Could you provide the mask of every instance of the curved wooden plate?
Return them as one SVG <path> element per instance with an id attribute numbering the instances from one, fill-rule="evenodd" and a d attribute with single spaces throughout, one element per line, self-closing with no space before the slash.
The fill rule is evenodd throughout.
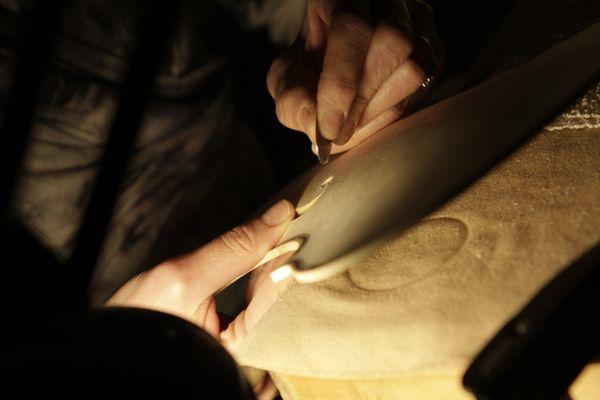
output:
<path id="1" fill-rule="evenodd" d="M 304 243 L 285 267 L 301 282 L 313 282 L 325 279 L 350 267 L 385 242 L 387 238 L 407 229 L 458 193 L 496 164 L 548 122 L 594 81 L 600 73 L 600 58 L 592 55 L 600 55 L 600 22 L 555 45 L 533 60 L 488 82 L 425 109 L 390 126 L 354 149 L 332 159 L 327 165 L 317 166 L 296 180 L 276 197 L 292 199 L 303 213 L 291 224 L 282 242 L 298 237 L 304 237 Z"/>

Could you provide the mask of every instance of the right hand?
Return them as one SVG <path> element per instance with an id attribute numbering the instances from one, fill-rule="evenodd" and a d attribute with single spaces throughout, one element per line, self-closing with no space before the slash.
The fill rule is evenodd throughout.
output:
<path id="1" fill-rule="evenodd" d="M 411 56 L 415 44 L 402 25 L 400 11 L 394 7 L 398 2 L 378 1 L 380 7 L 373 7 L 380 15 L 368 15 L 346 5 L 352 1 L 309 0 L 304 28 L 295 43 L 280 57 L 273 62 L 267 78 L 268 89 L 275 102 L 277 116 L 281 123 L 290 128 L 303 132 L 315 143 L 315 126 L 317 119 L 323 137 L 333 141 L 332 153 L 342 152 L 353 147 L 398 119 L 403 115 L 407 97 L 417 90 L 426 79 L 425 71 Z"/>

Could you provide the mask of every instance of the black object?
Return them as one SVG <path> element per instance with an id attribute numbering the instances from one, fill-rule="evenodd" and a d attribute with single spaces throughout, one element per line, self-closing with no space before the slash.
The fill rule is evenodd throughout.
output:
<path id="1" fill-rule="evenodd" d="M 191 394 L 193 398 L 249 400 L 255 398 L 252 389 L 241 375 L 233 358 L 215 339 L 195 325 L 174 316 L 153 311 L 129 308 L 109 308 L 89 313 L 74 321 L 64 320 L 60 329 L 54 330 L 51 336 L 39 338 L 29 351 L 9 360 L 10 365 L 3 377 L 7 384 L 2 389 L 17 387 L 22 395 L 42 387 L 46 393 L 67 394 L 97 392 L 123 393 L 135 390 L 136 397 L 143 393 L 167 392 L 170 398 L 179 393 Z M 21 385 L 24 377 L 29 384 Z"/>
<path id="2" fill-rule="evenodd" d="M 600 244 L 598 244 L 547 284 L 522 311 L 509 322 L 505 326 L 473 361 L 464 376 L 463 384 L 481 400 L 517 400 L 521 399 L 556 400 L 566 397 L 569 386 L 587 363 L 600 355 L 600 323 L 597 318 L 600 307 Z"/>

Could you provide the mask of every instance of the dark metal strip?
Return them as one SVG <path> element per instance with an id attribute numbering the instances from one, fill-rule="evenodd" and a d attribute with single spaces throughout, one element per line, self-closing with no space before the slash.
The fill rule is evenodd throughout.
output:
<path id="1" fill-rule="evenodd" d="M 0 195 L 1 242 L 6 239 L 9 209 L 16 187 L 17 178 L 27 146 L 28 139 L 30 132 L 38 93 L 43 81 L 43 72 L 47 66 L 56 35 L 60 15 L 64 2 L 60 0 L 40 0 L 35 3 L 27 20 L 19 48 L 20 55 L 15 67 L 15 74 L 10 93 L 6 105 L 4 122 L 0 135 Z"/>

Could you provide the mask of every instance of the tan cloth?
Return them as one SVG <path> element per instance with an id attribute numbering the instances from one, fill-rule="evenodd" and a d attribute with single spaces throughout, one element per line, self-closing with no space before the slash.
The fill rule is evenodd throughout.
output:
<path id="1" fill-rule="evenodd" d="M 474 397 L 462 387 L 461 382 L 463 371 L 459 369 L 429 374 L 408 374 L 398 378 L 377 380 L 356 379 L 352 380 L 343 380 L 303 377 L 280 374 L 272 374 L 274 381 L 279 389 L 282 397 L 286 400 L 336 400 L 340 399 L 349 400 L 380 399 L 409 400 L 453 400 L 474 399 Z M 600 399 L 600 364 L 587 366 L 570 388 L 569 393 L 571 400 L 585 400 Z"/>
<path id="2" fill-rule="evenodd" d="M 486 176 L 448 204 L 367 260 L 349 271 L 319 284 L 292 286 L 263 318 L 239 349 L 236 357 L 240 363 L 282 374 L 303 377 L 358 380 L 399 378 L 417 374 L 431 376 L 461 373 L 481 348 L 506 321 L 529 301 L 536 291 L 564 267 L 600 240 L 600 126 L 582 129 L 563 127 L 559 129 L 544 130 Z"/>

